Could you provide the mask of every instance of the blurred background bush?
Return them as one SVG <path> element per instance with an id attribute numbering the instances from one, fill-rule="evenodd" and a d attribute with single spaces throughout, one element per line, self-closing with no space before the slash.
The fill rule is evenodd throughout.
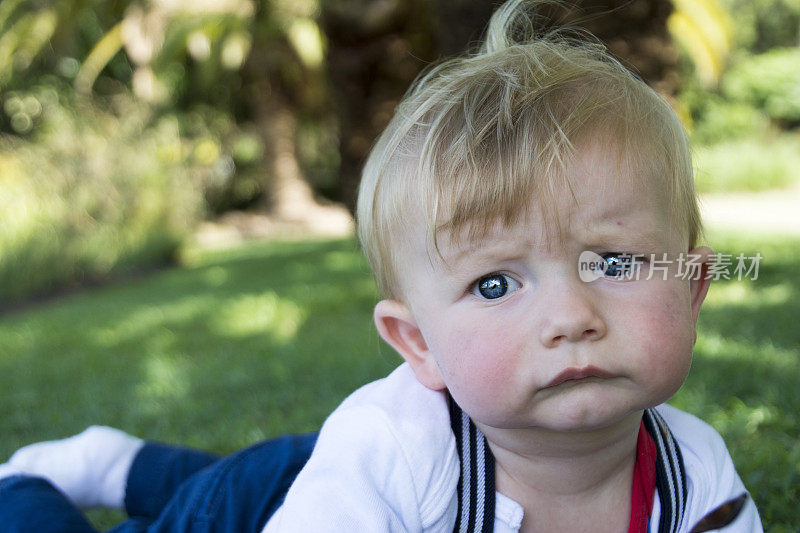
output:
<path id="1" fill-rule="evenodd" d="M 300 222 L 328 205 L 325 198 L 352 208 L 361 160 L 410 82 L 431 60 L 461 52 L 478 40 L 494 5 L 464 0 L 194 0 L 4 0 L 0 6 L 0 302 L 5 304 L 62 287 L 105 279 L 109 274 L 164 264 L 201 220 L 235 209 L 253 209 Z M 800 50 L 798 46 L 800 0 L 589 0 L 568 3 L 550 18 L 586 26 L 675 106 L 695 141 L 698 187 L 705 192 L 787 187 L 797 183 L 800 164 Z"/>

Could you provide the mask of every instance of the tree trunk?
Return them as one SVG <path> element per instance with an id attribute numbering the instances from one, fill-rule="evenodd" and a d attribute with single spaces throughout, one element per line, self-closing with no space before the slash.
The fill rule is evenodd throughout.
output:
<path id="1" fill-rule="evenodd" d="M 661 94 L 669 98 L 676 95 L 680 87 L 680 80 L 678 68 L 678 55 L 667 29 L 667 19 L 673 10 L 672 0 L 579 0 L 572 3 L 574 7 L 567 15 L 567 22 L 575 23 L 587 29 L 606 44 L 610 52 Z"/>
<path id="2" fill-rule="evenodd" d="M 353 220 L 346 208 L 318 198 L 306 177 L 299 159 L 297 117 L 306 102 L 305 93 L 317 80 L 312 78 L 315 74 L 306 70 L 290 45 L 271 28 L 254 30 L 254 43 L 243 72 L 243 84 L 240 99 L 244 104 L 245 111 L 255 124 L 264 148 L 264 167 L 261 172 L 260 185 L 264 195 L 263 206 L 269 220 L 263 221 L 277 232 L 290 233 L 309 231 L 316 233 L 339 235 L 353 231 Z M 269 15 L 262 18 L 268 22 Z"/>
<path id="3" fill-rule="evenodd" d="M 353 210 L 362 165 L 369 150 L 376 138 L 389 122 L 400 99 L 418 73 L 435 57 L 430 6 L 423 0 L 353 0 L 346 2 L 323 2 L 322 24 L 328 40 L 327 68 L 340 125 L 340 179 L 338 187 L 338 199 Z"/>

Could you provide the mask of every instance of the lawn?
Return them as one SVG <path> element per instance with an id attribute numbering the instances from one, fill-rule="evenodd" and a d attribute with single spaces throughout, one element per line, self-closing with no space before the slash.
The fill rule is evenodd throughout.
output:
<path id="1" fill-rule="evenodd" d="M 227 251 L 188 253 L 184 267 L 74 295 L 0 317 L 0 387 L 4 417 L 0 418 L 0 461 L 24 443 L 70 435 L 96 423 L 114 426 L 147 438 L 192 445 L 224 453 L 277 434 L 315 430 L 335 406 L 356 387 L 389 372 L 400 359 L 378 339 L 370 315 L 376 296 L 369 272 L 354 240 L 249 244 Z M 800 238 L 711 233 L 710 242 L 719 251 L 763 255 L 757 281 L 723 281 L 716 284 L 701 315 L 695 361 L 688 381 L 673 403 L 706 419 L 724 435 L 742 477 L 759 505 L 767 531 L 798 531 L 800 500 L 800 327 Z"/>

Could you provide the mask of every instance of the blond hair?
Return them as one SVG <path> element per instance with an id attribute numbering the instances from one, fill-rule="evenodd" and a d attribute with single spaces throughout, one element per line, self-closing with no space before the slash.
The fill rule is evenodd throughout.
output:
<path id="1" fill-rule="evenodd" d="M 509 225 L 524 216 L 533 197 L 545 211 L 552 204 L 558 184 L 569 184 L 565 170 L 578 144 L 600 139 L 617 149 L 620 161 L 661 183 L 675 227 L 686 236 L 688 248 L 694 247 L 702 229 L 693 184 L 690 151 L 684 130 L 674 112 L 653 90 L 609 55 L 605 48 L 585 34 L 577 37 L 556 30 L 532 39 L 532 24 L 526 0 L 510 0 L 493 15 L 483 47 L 478 53 L 446 61 L 431 69 L 414 84 L 396 109 L 396 113 L 372 149 L 363 170 L 357 205 L 358 234 L 382 296 L 402 300 L 396 264 L 411 216 L 421 216 L 434 247 L 438 230 L 455 234 L 466 229 L 472 239 L 499 221 Z"/>

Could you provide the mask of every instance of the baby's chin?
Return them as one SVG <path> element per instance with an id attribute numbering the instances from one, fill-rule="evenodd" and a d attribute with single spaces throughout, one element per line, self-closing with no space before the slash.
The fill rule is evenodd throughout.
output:
<path id="1" fill-rule="evenodd" d="M 569 397 L 555 398 L 534 407 L 526 414 L 503 419 L 499 416 L 485 418 L 487 425 L 500 429 L 512 429 L 517 430 L 526 428 L 553 432 L 576 433 L 612 429 L 622 424 L 629 424 L 633 419 L 637 419 L 645 409 L 658 405 L 663 402 L 656 398 L 627 400 L 619 397 L 613 398 L 605 397 L 601 394 L 587 394 L 575 394 Z"/>
<path id="2" fill-rule="evenodd" d="M 540 425 L 552 431 L 574 433 L 600 431 L 613 428 L 620 424 L 630 420 L 631 416 L 640 416 L 644 408 L 635 407 L 617 408 L 606 405 L 587 405 L 578 407 L 566 407 L 555 413 L 553 417 L 542 421 Z"/>

